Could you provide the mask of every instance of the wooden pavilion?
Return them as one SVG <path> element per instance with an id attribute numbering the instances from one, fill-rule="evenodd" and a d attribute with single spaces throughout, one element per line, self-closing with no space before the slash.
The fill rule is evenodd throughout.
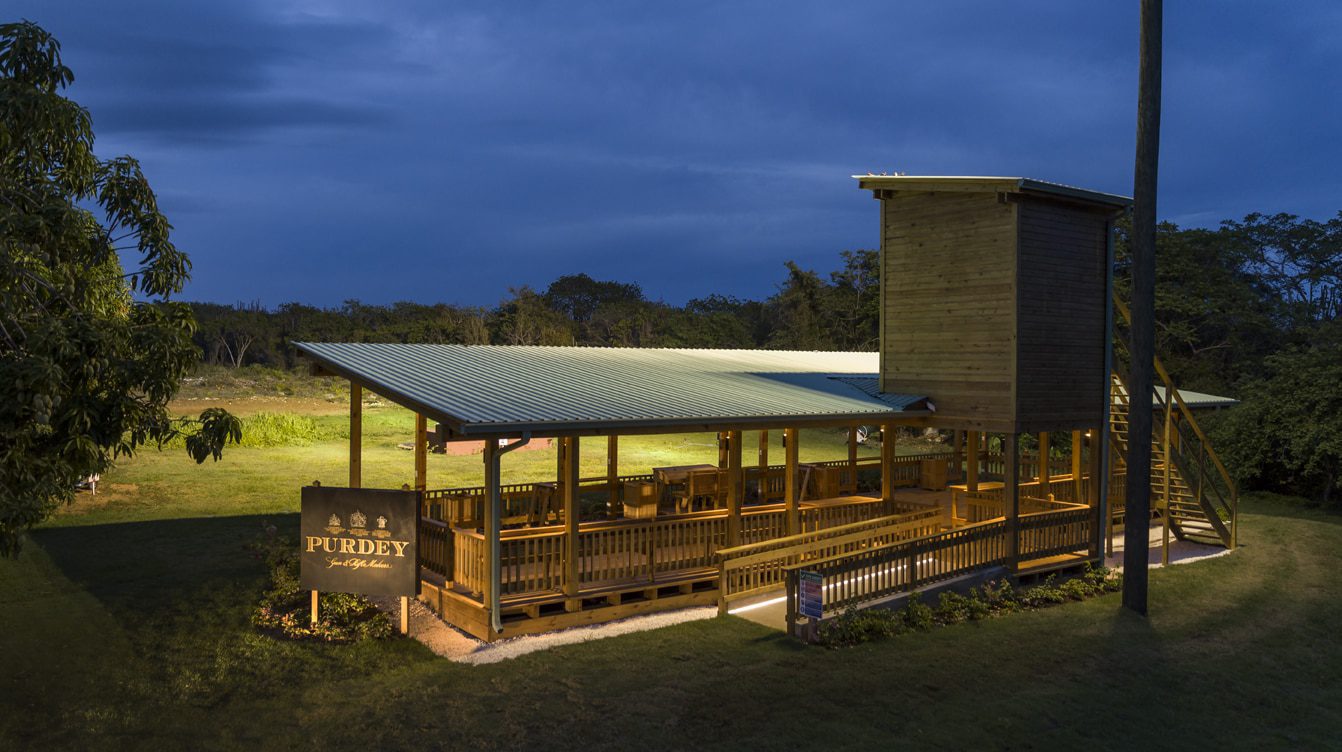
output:
<path id="1" fill-rule="evenodd" d="M 990 568 L 1014 575 L 1097 562 L 1121 517 L 1127 395 L 1113 343 L 1116 326 L 1111 274 L 1113 221 L 1130 204 L 1126 198 L 1026 179 L 859 176 L 859 184 L 881 201 L 881 349 L 875 353 L 298 343 L 317 370 L 351 380 L 350 487 L 360 487 L 361 391 L 369 390 L 416 412 L 416 489 L 422 494 L 422 599 L 453 625 L 485 641 L 689 605 L 717 604 L 722 612 L 741 600 L 783 588 L 802 566 L 825 577 L 826 613 Z M 1153 440 L 1153 502 L 1169 535 L 1234 546 L 1235 489 L 1193 416 L 1194 408 L 1234 403 L 1223 398 L 1179 392 L 1159 367 L 1164 383 L 1151 397 L 1163 416 Z M 657 468 L 633 476 L 618 473 L 620 435 L 716 432 L 719 446 L 717 465 Z M 484 441 L 482 487 L 430 490 L 425 483 L 431 420 L 434 442 Z M 506 484 L 504 455 L 542 436 L 559 442 L 554 482 Z M 821 463 L 799 463 L 799 428 L 845 428 L 850 436 L 848 456 Z M 899 456 L 894 439 L 900 426 L 948 431 L 947 452 Z M 604 442 L 608 470 L 602 477 L 580 477 L 580 448 L 594 439 Z M 881 427 L 880 457 L 858 458 L 856 436 L 861 426 Z M 770 430 L 784 434 L 784 462 L 770 463 L 767 439 Z M 747 464 L 746 449 L 757 434 L 756 458 Z M 1021 451 L 1021 435 L 1030 435 L 1034 455 Z"/>

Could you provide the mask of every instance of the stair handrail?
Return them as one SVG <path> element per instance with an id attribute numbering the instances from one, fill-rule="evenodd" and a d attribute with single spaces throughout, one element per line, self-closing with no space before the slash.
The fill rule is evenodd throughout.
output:
<path id="1" fill-rule="evenodd" d="M 1200 441 L 1200 447 L 1212 461 L 1230 493 L 1231 503 L 1232 526 L 1237 519 L 1238 493 L 1235 483 L 1185 402 L 1159 358 L 1153 355 L 1153 362 L 1156 372 L 1166 389 L 1167 401 L 1172 394 L 1175 403 L 1179 408 L 1181 414 Z M 1113 300 L 1115 308 L 1127 325 L 1131 327 L 1131 317 L 1129 309 L 1115 294 Z M 1132 395 L 1125 382 L 1123 385 L 1131 402 Z"/>

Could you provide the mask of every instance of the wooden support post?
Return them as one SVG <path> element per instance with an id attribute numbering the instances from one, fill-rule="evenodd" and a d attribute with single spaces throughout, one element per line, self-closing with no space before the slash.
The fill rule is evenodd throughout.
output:
<path id="1" fill-rule="evenodd" d="M 611 434 L 607 439 L 607 466 L 606 470 L 608 489 L 608 497 L 607 508 L 608 516 L 613 516 L 621 501 L 621 489 L 619 483 L 618 454 L 618 435 Z"/>
<path id="2" fill-rule="evenodd" d="M 800 493 L 798 471 L 799 459 L 799 431 L 795 428 L 786 428 L 784 432 L 785 467 L 784 474 L 784 495 L 786 514 L 786 531 L 788 535 L 794 535 L 800 533 L 799 501 Z"/>
<path id="3" fill-rule="evenodd" d="M 497 440 L 488 437 L 483 443 L 482 456 L 484 464 L 484 485 L 483 524 L 486 541 L 483 564 L 485 575 L 481 580 L 482 590 L 481 595 L 491 626 L 502 620 L 493 618 L 498 615 L 493 613 L 496 583 L 494 575 L 500 552 L 500 521 L 497 508 L 493 502 L 492 490 L 501 484 L 495 469 L 495 457 L 499 449 Z"/>
<path id="4" fill-rule="evenodd" d="M 769 440 L 769 432 L 765 430 L 760 430 L 757 461 L 758 469 L 758 499 L 761 504 L 767 502 L 768 496 Z"/>
<path id="5" fill-rule="evenodd" d="M 311 590 L 311 622 L 313 625 L 317 624 L 319 617 L 319 611 L 318 606 L 319 594 L 317 590 Z"/>
<path id="6" fill-rule="evenodd" d="M 349 479 L 348 488 L 361 488 L 361 443 L 362 415 L 362 387 L 358 384 L 351 382 L 350 389 L 349 432 Z"/>
<path id="7" fill-rule="evenodd" d="M 560 440 L 559 452 L 561 469 L 559 485 L 562 496 L 565 539 L 565 546 L 563 591 L 566 597 L 565 610 L 571 612 L 579 610 L 582 603 L 577 598 L 579 591 L 579 512 L 578 508 L 579 486 L 579 439 L 575 437 L 565 437 Z"/>
<path id="8" fill-rule="evenodd" d="M 1163 452 L 1162 493 L 1162 513 L 1163 529 L 1162 552 L 1162 565 L 1167 566 L 1169 562 L 1169 554 L 1171 527 L 1171 506 L 1170 501 L 1172 462 L 1171 430 L 1172 426 L 1172 401 L 1174 397 L 1167 389 L 1162 442 Z"/>
<path id="9" fill-rule="evenodd" d="M 964 476 L 964 454 L 965 432 L 956 428 L 952 433 L 952 471 L 951 478 L 958 481 Z"/>
<path id="10" fill-rule="evenodd" d="M 415 457 L 415 490 L 422 492 L 427 489 L 427 422 L 425 416 L 417 413 L 415 425 L 414 453 Z"/>
<path id="11" fill-rule="evenodd" d="M 1014 433 L 1007 433 L 1004 438 L 1004 470 L 1003 489 L 1004 495 L 1007 539 L 1006 544 L 1007 564 L 1012 573 L 1019 569 L 1019 465 L 1018 436 Z"/>
<path id="12" fill-rule="evenodd" d="M 738 430 L 726 432 L 727 476 L 728 485 L 727 502 L 728 515 L 727 526 L 727 547 L 741 546 L 741 514 L 744 492 L 744 476 L 742 462 L 742 432 Z"/>
<path id="13" fill-rule="evenodd" d="M 1046 497 L 1049 492 L 1049 486 L 1051 473 L 1049 460 L 1051 452 L 1049 432 L 1041 432 L 1038 437 L 1038 460 L 1037 479 L 1040 484 L 1040 490 L 1041 496 Z"/>
<path id="14" fill-rule="evenodd" d="M 857 426 L 851 426 L 848 432 L 848 456 L 847 456 L 849 480 L 853 489 L 854 494 L 857 490 L 857 459 L 858 455 L 857 446 Z"/>
<path id="15" fill-rule="evenodd" d="M 895 477 L 894 468 L 896 457 L 896 441 L 897 431 L 894 423 L 882 424 L 881 459 L 881 478 L 882 500 L 884 508 L 882 513 L 886 515 L 893 514 L 894 486 Z"/>
<path id="16" fill-rule="evenodd" d="M 971 492 L 978 491 L 980 465 L 981 455 L 981 440 L 979 431 L 970 431 L 966 433 L 969 448 L 966 469 L 966 478 L 967 490 Z"/>
<path id="17" fill-rule="evenodd" d="M 404 635 L 409 635 L 409 605 L 407 596 L 400 596 L 400 633 Z"/>
<path id="18" fill-rule="evenodd" d="M 1073 500 L 1077 503 L 1086 503 L 1083 467 L 1083 433 L 1079 431 L 1071 431 L 1071 472 L 1073 483 Z"/>

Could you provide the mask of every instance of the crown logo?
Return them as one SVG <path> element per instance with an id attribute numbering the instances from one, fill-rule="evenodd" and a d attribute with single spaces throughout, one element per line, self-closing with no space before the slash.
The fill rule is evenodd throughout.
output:
<path id="1" fill-rule="evenodd" d="M 386 529 L 388 521 L 387 517 L 381 515 L 376 519 L 378 529 Z"/>
<path id="2" fill-rule="evenodd" d="M 341 525 L 341 521 L 338 515 L 332 514 L 328 521 L 328 526 L 334 527 L 338 527 Z"/>
<path id="3" fill-rule="evenodd" d="M 350 516 L 350 527 L 355 528 L 365 528 L 367 523 L 367 519 L 365 515 L 359 511 L 355 510 Z"/>

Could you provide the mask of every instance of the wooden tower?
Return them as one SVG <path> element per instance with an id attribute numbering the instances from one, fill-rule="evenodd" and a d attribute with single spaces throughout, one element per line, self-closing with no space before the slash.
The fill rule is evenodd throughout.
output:
<path id="1" fill-rule="evenodd" d="M 1102 425 L 1108 390 L 1106 347 L 1112 312 L 1111 242 L 1113 222 L 1131 202 L 1127 198 L 1023 178 L 985 177 L 857 176 L 861 188 L 872 190 L 881 204 L 881 390 L 931 396 L 938 427 L 1010 434 L 1089 429 Z"/>

